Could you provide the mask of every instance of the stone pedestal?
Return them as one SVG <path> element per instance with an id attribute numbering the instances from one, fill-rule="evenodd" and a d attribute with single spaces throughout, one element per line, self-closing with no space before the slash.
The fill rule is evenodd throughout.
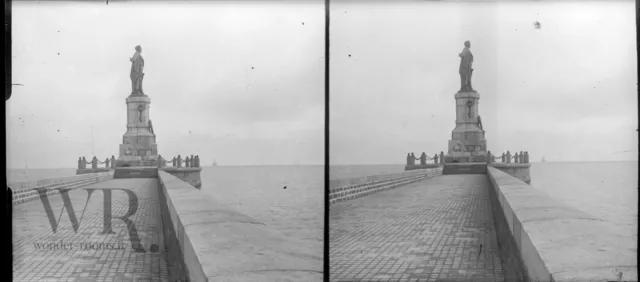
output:
<path id="1" fill-rule="evenodd" d="M 465 163 L 486 162 L 486 158 L 487 154 L 485 134 L 484 130 L 480 128 L 478 107 L 480 95 L 476 92 L 459 92 L 455 94 L 456 104 L 456 126 L 452 132 L 452 139 L 448 143 L 448 152 L 445 158 L 445 163 Z"/>
<path id="2" fill-rule="evenodd" d="M 146 167 L 157 166 L 158 153 L 155 134 L 151 132 L 149 125 L 149 112 L 150 98 L 146 95 L 131 95 L 126 99 L 127 109 L 127 130 L 123 137 L 123 142 L 119 148 L 119 157 L 116 163 L 116 167 Z"/>

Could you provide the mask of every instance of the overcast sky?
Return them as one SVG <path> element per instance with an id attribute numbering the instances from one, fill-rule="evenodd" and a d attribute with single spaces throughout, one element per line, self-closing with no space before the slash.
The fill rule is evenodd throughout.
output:
<path id="1" fill-rule="evenodd" d="M 549 161 L 637 160 L 637 70 L 634 1 L 580 2 L 464 3 L 421 2 L 417 3 L 342 3 L 335 1 L 331 3 L 330 134 L 330 159 L 332 164 L 404 164 L 407 152 L 434 154 L 441 151 L 447 152 L 447 142 L 455 125 L 455 94 L 460 88 L 458 53 L 463 49 L 464 40 L 470 40 L 474 61 L 473 86 L 480 94 L 479 109 L 486 135 L 488 149 L 495 152 L 528 150 L 534 162 L 543 156 Z M 533 28 L 536 21 L 540 22 L 541 29 Z"/>
<path id="2" fill-rule="evenodd" d="M 112 2 L 26 3 L 18 1 L 13 4 L 13 34 L 12 57 L 13 82 L 25 85 L 14 86 L 12 98 L 6 103 L 7 112 L 8 168 L 54 168 L 75 167 L 78 156 L 117 157 L 119 145 L 126 130 L 126 98 L 131 92 L 129 58 L 134 54 L 136 45 L 142 45 L 145 62 L 144 92 L 151 98 L 150 117 L 153 122 L 160 155 L 170 157 L 179 154 L 200 154 L 202 165 L 209 165 L 215 159 L 220 165 L 263 165 L 324 164 L 324 112 L 325 106 L 324 83 L 325 22 L 323 1 L 313 1 L 262 4 L 256 2 L 227 4 L 223 3 L 145 2 L 139 4 Z"/>

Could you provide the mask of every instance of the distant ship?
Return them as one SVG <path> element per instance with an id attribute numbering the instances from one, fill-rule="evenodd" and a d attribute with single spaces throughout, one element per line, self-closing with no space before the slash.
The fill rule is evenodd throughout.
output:
<path id="1" fill-rule="evenodd" d="M 217 161 L 216 163 L 215 159 L 212 165 L 213 166 L 217 166 Z"/>
<path id="2" fill-rule="evenodd" d="M 546 160 L 543 156 L 541 160 L 542 163 L 546 162 Z"/>

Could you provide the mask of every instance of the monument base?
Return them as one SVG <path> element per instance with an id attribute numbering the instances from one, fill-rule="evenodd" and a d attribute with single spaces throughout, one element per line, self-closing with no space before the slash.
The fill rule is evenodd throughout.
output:
<path id="1" fill-rule="evenodd" d="M 158 167 L 116 167 L 114 174 L 114 179 L 131 178 L 158 178 Z"/>
<path id="2" fill-rule="evenodd" d="M 487 174 L 487 163 L 444 163 L 443 175 L 467 174 Z"/>
<path id="3" fill-rule="evenodd" d="M 488 158 L 484 155 L 446 155 L 445 158 L 445 163 L 482 163 L 486 164 Z"/>
<path id="4" fill-rule="evenodd" d="M 145 160 L 141 157 L 137 156 L 122 156 L 116 160 L 116 168 L 121 167 L 157 167 L 157 159 L 149 159 Z"/>

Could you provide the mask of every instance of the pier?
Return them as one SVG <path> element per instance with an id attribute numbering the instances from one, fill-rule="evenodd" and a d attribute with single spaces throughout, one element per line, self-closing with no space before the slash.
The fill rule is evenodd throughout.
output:
<path id="1" fill-rule="evenodd" d="M 521 170 L 525 164 L 517 163 L 484 164 L 484 173 L 465 173 L 445 174 L 443 167 L 411 170 L 429 176 L 413 182 L 342 201 L 333 201 L 330 210 L 330 281 L 637 281 L 636 254 L 637 244 L 612 225 L 554 199 L 523 180 Z M 332 180 L 332 194 L 373 186 L 374 181 L 366 182 L 359 180 Z M 386 176 L 387 182 L 405 178 L 405 172 Z"/>
<path id="2" fill-rule="evenodd" d="M 213 197 L 186 181 L 156 167 L 151 176 L 115 178 L 113 171 L 96 174 L 81 174 L 73 177 L 8 184 L 14 191 L 13 226 L 14 250 L 13 276 L 16 281 L 321 281 L 323 276 L 322 267 L 322 255 L 315 250 L 268 227 L 262 223 L 229 207 L 224 200 Z"/>

